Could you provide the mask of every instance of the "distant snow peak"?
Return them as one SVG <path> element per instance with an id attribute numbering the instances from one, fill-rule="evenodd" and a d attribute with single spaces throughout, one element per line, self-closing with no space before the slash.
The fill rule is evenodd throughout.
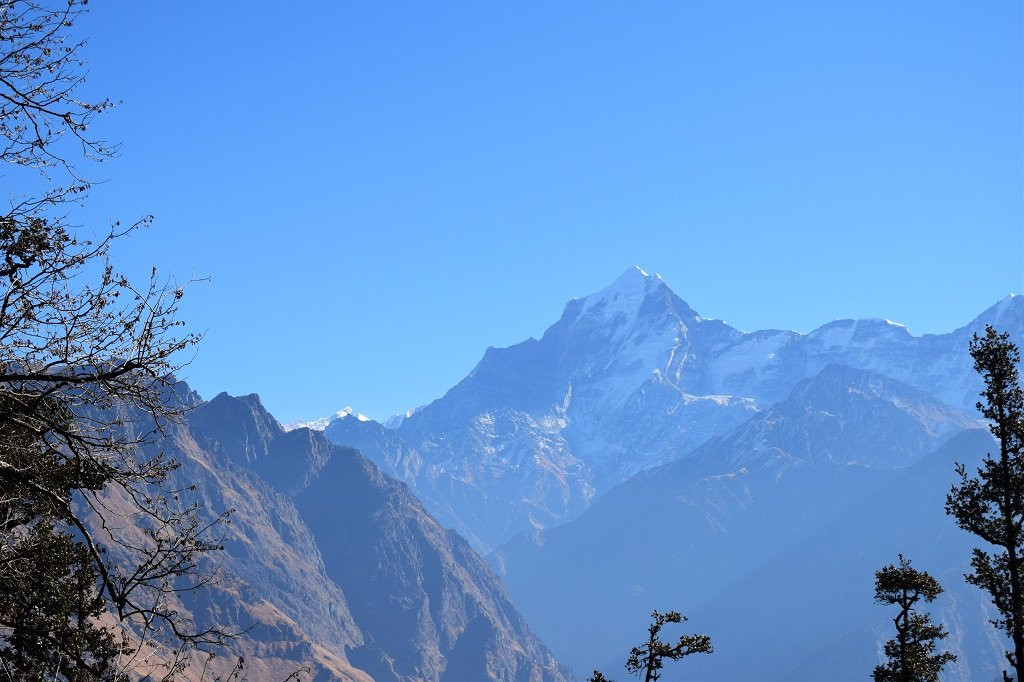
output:
<path id="1" fill-rule="evenodd" d="M 421 406 L 407 410 L 406 412 L 393 415 L 387 418 L 382 424 L 385 429 L 393 430 L 398 428 L 406 420 L 424 408 L 422 406 Z"/>
<path id="2" fill-rule="evenodd" d="M 370 418 L 362 414 L 354 412 L 353 407 L 346 407 L 330 416 L 317 418 L 312 420 L 301 420 L 282 425 L 286 432 L 301 428 L 306 428 L 316 431 L 323 431 L 333 420 L 352 417 L 362 422 L 371 421 Z"/>
<path id="3" fill-rule="evenodd" d="M 634 265 L 627 269 L 609 288 L 614 288 L 616 284 L 625 283 L 631 283 L 634 285 L 638 283 L 646 285 L 652 280 L 662 281 L 661 276 L 656 274 L 653 276 L 638 265 Z"/>
<path id="4" fill-rule="evenodd" d="M 659 275 L 651 276 L 637 265 L 627 270 L 610 285 L 601 291 L 583 298 L 583 305 L 579 313 L 580 317 L 590 314 L 598 314 L 602 318 L 610 321 L 621 315 L 632 316 L 639 310 L 645 299 L 658 285 L 664 285 L 663 279 Z"/>
<path id="5" fill-rule="evenodd" d="M 1000 314 L 1012 309 L 1015 306 L 1020 304 L 1022 300 L 1021 296 L 1016 294 L 1010 293 L 994 305 L 992 308 Z"/>
<path id="6" fill-rule="evenodd" d="M 352 407 L 347 407 L 335 414 L 335 418 L 346 418 L 353 417 L 359 421 L 364 422 L 371 421 L 371 419 L 363 414 L 354 412 Z"/>
<path id="7" fill-rule="evenodd" d="M 658 273 L 649 273 L 641 267 L 637 265 L 633 265 L 631 269 L 646 279 L 653 280 L 659 282 L 664 282 L 664 278 Z"/>
<path id="8" fill-rule="evenodd" d="M 655 284 L 664 282 L 663 278 L 658 274 L 650 274 L 639 266 L 633 265 L 624 272 L 613 282 L 603 290 L 587 298 L 591 298 L 595 296 L 600 296 L 606 293 L 613 293 L 617 291 L 643 289 Z"/>
<path id="9" fill-rule="evenodd" d="M 609 293 L 613 294 L 620 291 L 644 287 L 649 284 L 654 282 L 666 284 L 663 277 L 659 273 L 650 274 L 638 265 L 630 267 L 604 289 L 589 295 L 578 297 L 573 297 L 570 302 L 574 301 L 600 298 Z"/>
<path id="10" fill-rule="evenodd" d="M 323 431 L 329 423 L 332 418 L 324 417 L 323 417 L 312 420 L 301 420 L 282 424 L 283 429 L 286 431 L 291 431 L 302 428 L 307 428 L 316 431 Z"/>

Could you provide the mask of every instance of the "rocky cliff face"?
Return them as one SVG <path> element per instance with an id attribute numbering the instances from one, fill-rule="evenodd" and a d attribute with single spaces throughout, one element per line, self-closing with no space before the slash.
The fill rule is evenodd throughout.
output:
<path id="1" fill-rule="evenodd" d="M 540 338 L 503 349 L 489 349 L 473 372 L 443 396 L 388 430 L 376 423 L 344 418 L 333 421 L 324 432 L 335 442 L 355 446 L 392 475 L 408 483 L 424 503 L 446 525 L 456 528 L 480 550 L 491 550 L 520 531 L 551 527 L 576 517 L 602 493 L 637 472 L 684 455 L 708 439 L 725 432 L 786 397 L 795 386 L 832 364 L 873 372 L 902 382 L 955 407 L 972 410 L 980 384 L 965 349 L 972 333 L 990 322 L 1018 337 L 1024 334 L 1024 297 L 1007 297 L 960 330 L 943 335 L 912 336 L 906 328 L 885 320 L 840 320 L 806 334 L 772 330 L 744 333 L 695 312 L 660 279 L 633 268 L 602 292 L 568 302 L 561 318 Z"/>
<path id="2" fill-rule="evenodd" d="M 215 624 L 244 633 L 229 653 L 244 656 L 250 679 L 281 679 L 304 666 L 309 669 L 302 679 L 368 681 L 432 680 L 436 682 L 486 679 L 522 682 L 559 682 L 572 678 L 524 624 L 492 570 L 460 538 L 440 527 L 402 484 L 391 479 L 355 450 L 331 444 L 322 434 L 304 429 L 285 432 L 254 396 L 235 398 L 222 394 L 188 412 L 186 425 L 173 429 L 161 446 L 182 463 L 175 480 L 195 486 L 198 500 L 211 512 L 235 508 L 225 539 L 219 585 L 187 596 L 183 603 L 200 624 Z M 222 655 L 217 666 L 229 666 L 235 659 Z"/>

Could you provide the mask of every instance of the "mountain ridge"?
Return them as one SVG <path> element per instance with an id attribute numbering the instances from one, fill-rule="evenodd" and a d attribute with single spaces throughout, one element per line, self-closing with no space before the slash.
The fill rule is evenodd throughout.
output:
<path id="1" fill-rule="evenodd" d="M 492 570 L 464 541 L 440 526 L 413 496 L 406 485 L 391 478 L 354 449 L 332 444 L 322 433 L 305 429 L 286 431 L 254 394 L 235 398 L 223 393 L 204 403 L 197 397 L 185 412 L 183 423 L 170 424 L 162 440 L 149 445 L 178 460 L 170 482 L 173 487 L 193 490 L 194 501 L 209 511 L 235 509 L 230 524 L 219 525 L 224 550 L 207 559 L 218 564 L 222 579 L 207 588 L 184 594 L 173 607 L 190 614 L 200 626 L 215 626 L 244 634 L 219 654 L 210 673 L 227 676 L 236 656 L 244 656 L 247 674 L 260 679 L 282 679 L 305 666 L 311 679 L 392 682 L 457 682 L 468 679 L 491 679 L 509 682 L 568 682 L 574 676 L 558 663 L 521 618 Z M 194 395 L 180 384 L 178 393 Z"/>
<path id="2" fill-rule="evenodd" d="M 793 388 L 790 397 L 725 434 L 709 440 L 686 457 L 637 474 L 607 492 L 579 518 L 559 527 L 519 535 L 490 556 L 517 602 L 559 657 L 581 673 L 594 667 L 612 671 L 622 660 L 605 660 L 607 648 L 626 650 L 643 625 L 643 615 L 653 607 L 681 609 L 715 641 L 716 656 L 688 666 L 697 679 L 718 680 L 780 679 L 805 656 L 800 647 L 806 638 L 796 621 L 779 632 L 767 625 L 771 609 L 798 611 L 806 621 L 808 608 L 828 609 L 830 589 L 843 592 L 845 605 L 862 600 L 867 609 L 851 608 L 852 617 L 875 621 L 869 584 L 857 599 L 844 596 L 870 582 L 872 571 L 894 558 L 879 549 L 899 534 L 885 530 L 883 513 L 864 514 L 894 481 L 902 481 L 958 438 L 973 445 L 992 442 L 981 423 L 911 388 L 880 376 L 836 366 Z M 927 519 L 922 531 L 953 527 L 939 506 L 916 502 L 945 494 L 941 486 L 919 491 L 909 505 L 916 518 Z M 563 613 L 573 613 L 580 621 L 600 623 L 589 635 L 566 634 L 560 622 Z M 740 643 L 755 636 L 749 625 L 729 625 L 754 620 L 773 645 L 742 647 Z M 828 538 L 835 560 L 799 549 L 821 537 Z M 823 566 L 847 562 L 864 570 L 844 570 L 833 584 Z M 773 602 L 765 596 L 779 591 L 787 571 L 801 571 L 803 580 L 789 583 Z M 963 564 L 969 559 L 968 538 L 959 537 L 955 547 Z M 860 658 L 870 662 L 875 640 L 860 640 Z M 935 415 L 914 399 L 945 414 L 947 428 L 935 429 Z M 818 666 L 810 679 L 847 679 Z M 805 608 L 784 605 L 800 600 L 800 594 L 811 595 Z M 770 570 L 754 589 L 738 589 Z M 952 462 L 945 472 L 928 477 L 952 480 Z M 867 543 L 872 531 L 887 539 L 886 543 Z M 970 623 L 979 633 L 989 630 L 983 619 Z M 920 543 L 907 543 L 906 552 L 920 552 Z M 872 520 L 865 530 L 858 527 L 862 517 Z M 973 452 L 966 462 L 976 462 L 981 453 Z M 845 529 L 828 536 L 831 526 Z M 891 499 L 886 513 L 894 514 Z M 805 627 L 829 628 L 825 623 Z"/>
<path id="3" fill-rule="evenodd" d="M 611 285 L 592 295 L 568 301 L 561 316 L 542 336 L 503 349 L 489 348 L 474 369 L 443 396 L 387 428 L 348 419 L 333 421 L 324 431 L 332 441 L 357 447 L 391 474 L 408 483 L 443 523 L 457 529 L 484 553 L 521 531 L 554 526 L 577 517 L 604 491 L 642 470 L 682 456 L 715 435 L 722 434 L 784 398 L 795 385 L 833 363 L 891 377 L 961 409 L 971 409 L 980 384 L 964 351 L 971 334 L 993 321 L 1019 336 L 1024 334 L 1024 296 L 1007 296 L 963 326 L 945 335 L 913 336 L 904 326 L 882 319 L 833 321 L 807 334 L 774 330 L 740 332 L 719 319 L 700 316 L 660 278 L 631 267 Z"/>

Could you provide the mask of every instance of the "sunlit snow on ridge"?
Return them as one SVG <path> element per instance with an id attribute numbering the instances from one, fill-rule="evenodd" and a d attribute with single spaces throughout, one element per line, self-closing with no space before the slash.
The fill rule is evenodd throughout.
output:
<path id="1" fill-rule="evenodd" d="M 301 428 L 306 428 L 316 431 L 323 431 L 333 420 L 344 418 L 353 417 L 362 422 L 372 421 L 371 419 L 363 414 L 354 412 L 353 407 L 345 407 L 344 409 L 336 412 L 331 416 L 318 418 L 311 420 L 302 420 L 288 423 L 282 425 L 286 432 Z"/>

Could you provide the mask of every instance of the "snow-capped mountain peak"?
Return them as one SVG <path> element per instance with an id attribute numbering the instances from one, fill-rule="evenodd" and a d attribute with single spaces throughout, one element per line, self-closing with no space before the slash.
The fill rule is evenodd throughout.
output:
<path id="1" fill-rule="evenodd" d="M 641 309 L 646 298 L 659 290 L 670 291 L 667 285 L 659 275 L 650 275 L 638 266 L 633 266 L 620 275 L 612 284 L 598 292 L 580 299 L 573 299 L 567 308 L 575 303 L 578 307 L 578 318 L 593 315 L 607 321 L 612 321 L 621 316 L 633 317 Z"/>
<path id="2" fill-rule="evenodd" d="M 1024 296 L 1011 293 L 1000 300 L 980 315 L 974 322 L 993 325 L 1001 331 L 1016 331 L 1011 329 L 1004 329 L 1008 324 L 1012 326 L 1013 322 L 1018 321 L 1024 308 Z"/>
<path id="3" fill-rule="evenodd" d="M 468 535 L 482 549 L 490 550 L 518 531 L 562 523 L 578 514 L 595 495 L 642 469 L 686 455 L 707 439 L 720 435 L 787 398 L 797 385 L 833 365 L 882 376 L 923 392 L 955 408 L 972 410 L 980 386 L 967 351 L 970 335 L 988 321 L 1017 338 L 1024 336 L 1024 296 L 1007 297 L 956 333 L 914 337 L 907 328 L 885 319 L 837 320 L 805 334 L 770 329 L 744 333 L 717 319 L 700 316 L 658 276 L 632 266 L 601 291 L 568 302 L 561 317 L 537 340 L 532 338 L 507 348 L 489 348 L 472 372 L 444 395 L 410 417 L 392 420 L 386 432 L 345 418 L 328 437 L 358 448 L 414 487 L 446 522 Z M 908 411 L 876 394 L 873 382 L 852 378 L 856 390 L 865 394 L 860 413 Z M 966 426 L 921 400 L 909 420 L 926 422 L 933 432 Z M 842 458 L 863 463 L 871 458 L 860 454 Z M 900 391 L 901 405 L 916 402 Z M 828 372 L 811 386 L 827 385 Z"/>
<path id="4" fill-rule="evenodd" d="M 350 406 L 336 412 L 331 416 L 317 418 L 312 420 L 301 420 L 282 425 L 285 431 L 290 431 L 301 428 L 307 428 L 314 431 L 323 431 L 333 421 L 337 419 L 350 418 L 350 417 L 362 422 L 371 421 L 370 418 L 360 413 L 356 413 Z"/>

